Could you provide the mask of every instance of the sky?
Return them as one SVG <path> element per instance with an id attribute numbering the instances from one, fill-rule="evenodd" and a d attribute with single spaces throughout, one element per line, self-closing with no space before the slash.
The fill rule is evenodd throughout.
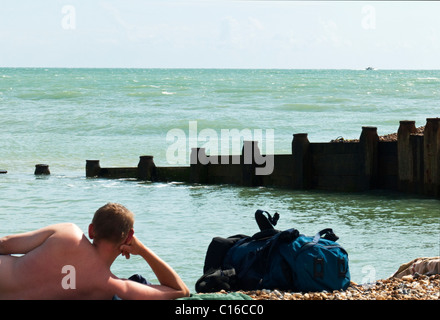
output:
<path id="1" fill-rule="evenodd" d="M 270 68 L 293 69 L 361 69 L 370 66 L 380 69 L 440 69 L 440 1 L 339 1 L 265 1 L 201 0 L 185 1 L 115 0 L 111 1 L 89 0 L 0 0 L 0 67 L 52 67 L 179 68 Z"/>

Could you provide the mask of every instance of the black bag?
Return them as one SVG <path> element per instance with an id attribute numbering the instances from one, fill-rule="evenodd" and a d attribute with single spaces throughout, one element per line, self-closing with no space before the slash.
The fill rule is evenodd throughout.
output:
<path id="1" fill-rule="evenodd" d="M 203 275 L 196 283 L 196 291 L 205 293 L 210 292 L 217 292 L 221 290 L 235 290 L 237 287 L 237 278 L 235 268 L 224 263 L 225 258 L 229 250 L 239 241 L 243 239 L 255 240 L 260 239 L 266 239 L 280 232 L 272 227 L 276 224 L 279 218 L 279 213 L 276 213 L 273 218 L 267 211 L 257 210 L 255 214 L 255 218 L 260 229 L 260 232 L 256 233 L 253 237 L 241 234 L 234 235 L 227 238 L 219 237 L 214 237 L 208 247 L 205 259 L 203 271 Z"/>
<path id="2" fill-rule="evenodd" d="M 239 240 L 248 237 L 245 235 L 239 234 L 237 235 L 231 236 L 227 238 L 217 237 L 213 238 L 208 248 L 207 253 L 205 259 L 204 268 L 203 270 L 204 274 L 214 269 L 220 269 L 223 265 L 224 258 L 229 249 Z"/>
<path id="3" fill-rule="evenodd" d="M 204 274 L 196 283 L 196 292 L 216 292 L 222 290 L 240 290 L 273 289 L 303 291 L 339 290 L 344 289 L 348 286 L 350 279 L 348 268 L 348 256 L 345 250 L 335 242 L 338 238 L 331 229 L 324 229 L 312 238 L 302 235 L 294 228 L 283 231 L 273 229 L 279 217 L 277 213 L 272 217 L 267 211 L 257 210 L 255 216 L 260 231 L 252 236 L 237 235 L 227 238 L 215 237 L 209 245 L 205 260 Z"/>

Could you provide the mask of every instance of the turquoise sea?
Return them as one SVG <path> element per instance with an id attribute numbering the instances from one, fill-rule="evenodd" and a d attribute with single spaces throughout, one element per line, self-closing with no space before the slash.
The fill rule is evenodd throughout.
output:
<path id="1" fill-rule="evenodd" d="M 0 68 L 0 170 L 7 170 L 8 174 L 0 174 L 0 235 L 26 231 L 49 224 L 68 221 L 75 223 L 85 231 L 95 210 L 107 202 L 121 202 L 136 214 L 135 232 L 138 237 L 174 268 L 193 291 L 196 280 L 201 276 L 207 247 L 213 237 L 255 233 L 258 228 L 253 218 L 256 208 L 280 213 L 279 229 L 296 228 L 302 233 L 312 235 L 326 227 L 332 227 L 349 254 L 352 280 L 359 283 L 367 283 L 390 276 L 401 264 L 418 257 L 440 255 L 440 200 L 379 190 L 365 193 L 341 193 L 322 191 L 298 191 L 270 188 L 252 188 L 226 185 L 208 186 L 177 183 L 153 183 L 128 180 L 86 179 L 85 174 L 86 159 L 99 159 L 102 167 L 121 166 L 136 166 L 141 155 L 153 155 L 157 166 L 168 165 L 167 150 L 171 142 L 166 139 L 169 130 L 180 129 L 188 133 L 190 121 L 196 121 L 198 130 L 212 129 L 220 135 L 222 129 L 274 130 L 274 149 L 276 153 L 290 153 L 292 134 L 306 132 L 311 142 L 326 142 L 341 136 L 347 139 L 359 138 L 362 126 L 377 126 L 379 135 L 397 132 L 400 120 L 416 120 L 416 126 L 424 126 L 427 118 L 440 116 L 440 71 L 366 70 L 230 70 L 190 69 L 60 69 Z M 121 257 L 113 265 L 114 273 L 124 278 L 138 272 L 154 282 L 154 275 L 143 261 L 134 256 L 128 261 Z M 51 176 L 34 176 L 35 164 L 49 164 Z"/>

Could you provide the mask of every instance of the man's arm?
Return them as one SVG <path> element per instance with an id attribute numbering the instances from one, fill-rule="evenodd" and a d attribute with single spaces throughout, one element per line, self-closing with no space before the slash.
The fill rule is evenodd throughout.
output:
<path id="1" fill-rule="evenodd" d="M 0 238 L 0 254 L 25 254 L 44 243 L 49 237 L 55 233 L 58 229 L 62 229 L 69 224 L 58 224 L 56 225 L 52 225 L 36 230 L 18 234 L 14 235 L 10 235 Z"/>
<path id="2" fill-rule="evenodd" d="M 160 283 L 160 285 L 145 286 L 128 280 L 125 282 L 126 288 L 126 292 L 121 295 L 121 298 L 132 299 L 138 299 L 142 298 L 149 299 L 175 299 L 181 297 L 188 296 L 190 292 L 186 285 L 174 270 L 151 250 L 144 245 L 134 236 L 129 245 L 121 245 L 121 253 L 128 258 L 130 254 L 141 255 L 149 265 Z"/>

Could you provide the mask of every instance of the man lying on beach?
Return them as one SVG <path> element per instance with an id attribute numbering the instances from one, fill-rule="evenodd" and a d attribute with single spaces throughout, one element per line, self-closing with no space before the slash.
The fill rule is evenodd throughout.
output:
<path id="1" fill-rule="evenodd" d="M 79 228 L 71 223 L 56 224 L 37 230 L 15 235 L 6 236 L 0 239 L 0 299 L 111 299 L 116 295 L 121 299 L 174 299 L 190 295 L 188 288 L 174 270 L 141 242 L 134 234 L 133 226 L 134 220 L 133 213 L 120 204 L 109 203 L 97 210 L 89 227 L 90 242 Z M 111 265 L 120 254 L 128 259 L 131 254 L 140 256 L 149 264 L 161 285 L 146 285 L 137 282 L 116 277 L 110 270 Z"/>

